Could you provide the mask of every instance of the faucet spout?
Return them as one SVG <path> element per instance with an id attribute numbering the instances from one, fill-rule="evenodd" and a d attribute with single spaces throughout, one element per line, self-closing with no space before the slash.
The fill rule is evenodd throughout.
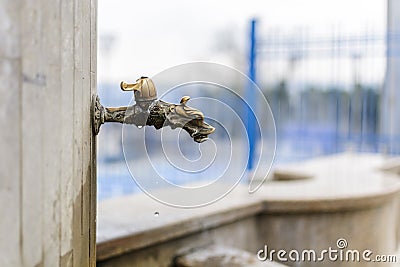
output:
<path id="1" fill-rule="evenodd" d="M 175 104 L 155 99 L 156 91 L 153 83 L 149 78 L 143 77 L 138 80 L 136 84 L 143 84 L 147 86 L 139 87 L 135 86 L 135 90 L 137 89 L 140 95 L 135 95 L 136 104 L 124 107 L 103 107 L 100 103 L 98 96 L 94 97 L 92 106 L 93 128 L 94 134 L 98 134 L 101 124 L 108 122 L 114 122 L 130 124 L 138 126 L 153 126 L 157 129 L 168 126 L 173 129 L 178 128 L 182 128 L 193 138 L 195 142 L 201 143 L 208 139 L 208 135 L 214 132 L 215 128 L 204 121 L 204 115 L 201 111 L 186 105 L 191 97 L 183 96 L 179 104 Z"/>

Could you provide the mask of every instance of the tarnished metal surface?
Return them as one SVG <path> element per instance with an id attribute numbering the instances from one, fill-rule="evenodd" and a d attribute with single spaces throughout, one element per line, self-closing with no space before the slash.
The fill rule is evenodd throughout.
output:
<path id="1" fill-rule="evenodd" d="M 96 95 L 97 96 L 93 96 L 92 101 L 91 113 L 92 119 L 92 126 L 93 132 L 97 135 L 100 129 L 101 124 L 105 123 L 104 122 L 104 109 L 102 105 L 100 104 L 100 100 L 98 96 Z"/>
<path id="2" fill-rule="evenodd" d="M 135 101 L 138 102 L 151 102 L 156 100 L 157 98 L 157 92 L 155 86 L 153 82 L 150 78 L 145 77 L 141 77 L 133 84 L 129 84 L 123 81 L 121 82 L 120 86 L 123 91 L 134 91 L 135 95 Z"/>
<path id="3" fill-rule="evenodd" d="M 134 84 L 128 84 L 121 81 L 121 89 L 125 91 L 135 91 L 135 96 L 136 104 L 131 106 L 114 108 L 110 107 L 104 107 L 101 105 L 98 97 L 94 98 L 92 106 L 93 130 L 97 135 L 101 124 L 108 122 L 116 122 L 129 124 L 133 124 L 137 126 L 154 126 L 157 130 L 168 125 L 173 129 L 178 128 L 182 128 L 188 132 L 195 142 L 201 143 L 208 139 L 208 135 L 214 132 L 215 128 L 204 122 L 204 114 L 200 111 L 186 105 L 190 98 L 189 96 L 183 96 L 179 104 L 170 103 L 160 100 L 156 100 L 157 94 L 154 84 L 150 78 L 142 77 Z"/>

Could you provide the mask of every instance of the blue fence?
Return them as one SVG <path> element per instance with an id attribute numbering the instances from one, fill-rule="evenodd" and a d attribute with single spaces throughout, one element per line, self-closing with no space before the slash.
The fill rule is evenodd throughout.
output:
<path id="1" fill-rule="evenodd" d="M 313 157 L 347 151 L 354 151 L 400 155 L 400 136 L 386 135 L 382 132 L 380 126 L 385 119 L 382 115 L 382 89 L 384 84 L 386 61 L 389 57 L 400 57 L 392 50 L 387 50 L 387 41 L 399 43 L 397 35 L 368 32 L 350 36 L 345 33 L 334 31 L 328 36 L 313 36 L 308 29 L 290 35 L 281 33 L 277 30 L 264 33 L 256 31 L 257 23 L 254 19 L 251 23 L 249 38 L 249 77 L 260 86 L 270 104 L 276 122 L 277 138 L 276 164 L 307 159 Z M 131 178 L 124 161 L 121 143 L 121 125 L 104 125 L 99 138 L 99 146 L 98 191 L 100 200 L 111 197 L 140 191 Z M 103 103 L 109 106 L 128 105 L 127 95 L 118 93 L 108 85 L 100 84 L 99 93 Z M 248 167 L 251 168 L 252 159 L 257 152 L 257 144 L 253 129 L 254 119 L 251 114 L 246 118 L 251 151 Z M 232 100 L 231 107 L 241 109 L 244 104 Z M 247 99 L 251 99 L 252 84 L 247 87 Z M 138 166 L 142 155 L 137 155 Z M 179 183 L 191 182 L 189 179 Z M 258 105 L 255 98 L 253 105 Z M 399 103 L 400 99 L 394 99 Z"/>

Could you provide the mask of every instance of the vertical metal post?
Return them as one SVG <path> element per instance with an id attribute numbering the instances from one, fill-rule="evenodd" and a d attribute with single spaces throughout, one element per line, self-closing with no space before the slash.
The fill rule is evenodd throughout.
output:
<path id="1" fill-rule="evenodd" d="M 255 110 L 256 106 L 256 101 L 254 92 L 255 89 L 256 79 L 256 25 L 257 21 L 254 19 L 251 20 L 249 42 L 250 40 L 249 52 L 248 56 L 249 64 L 248 75 L 251 81 L 247 86 L 246 90 L 246 94 L 247 108 L 246 106 L 247 114 L 247 118 L 246 125 L 249 142 L 249 155 L 247 169 L 249 170 L 253 168 L 254 154 L 255 151 L 257 138 L 256 133 L 256 119 L 254 114 L 251 109 Z"/>

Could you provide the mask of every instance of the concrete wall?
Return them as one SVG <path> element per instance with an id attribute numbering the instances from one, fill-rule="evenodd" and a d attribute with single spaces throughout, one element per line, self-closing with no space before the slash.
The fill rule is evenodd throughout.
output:
<path id="1" fill-rule="evenodd" d="M 44 0 L 40 1 L 18 0 L 0 0 L 0 160 L 0 267 L 35 266 L 90 266 L 90 260 L 95 258 L 95 165 L 90 163 L 94 159 L 95 145 L 90 126 L 90 108 L 91 96 L 96 89 L 96 0 Z"/>
<path id="2" fill-rule="evenodd" d="M 286 254 L 287 261 L 283 262 L 289 266 L 315 267 L 334 266 L 338 267 L 363 266 L 393 266 L 388 263 L 368 262 L 362 260 L 362 254 L 364 250 L 369 250 L 373 251 L 372 260 L 377 255 L 395 255 L 397 247 L 398 215 L 399 206 L 398 203 L 398 197 L 392 196 L 377 205 L 334 212 L 298 213 L 278 213 L 264 214 L 259 221 L 259 236 L 268 247 L 268 251 L 275 250 L 285 249 L 288 253 L 294 249 L 302 253 L 302 251 L 312 249 L 316 251 L 316 258 L 322 258 L 321 251 L 331 248 L 339 251 L 337 244 L 337 240 L 344 239 L 348 242 L 346 247 L 342 250 L 345 254 L 349 250 L 358 250 L 360 253 L 360 261 L 352 261 L 352 258 L 341 260 L 330 260 L 326 254 L 323 261 L 291 261 Z M 278 256 L 274 255 L 276 260 Z"/>

